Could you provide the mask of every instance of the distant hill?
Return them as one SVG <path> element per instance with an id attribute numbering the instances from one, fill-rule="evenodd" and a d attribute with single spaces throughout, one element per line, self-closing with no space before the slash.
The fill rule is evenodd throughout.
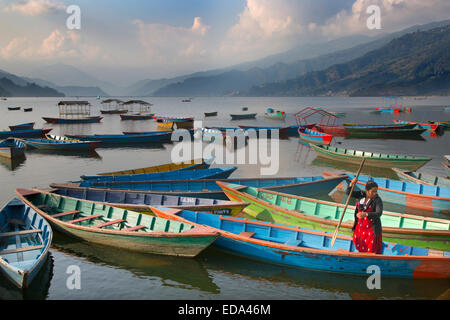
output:
<path id="1" fill-rule="evenodd" d="M 304 96 L 327 95 L 371 96 L 382 95 L 416 95 L 435 94 L 439 95 L 450 94 L 450 26 L 445 26 L 426 31 L 420 31 L 408 34 L 393 40 L 381 48 L 370 52 L 361 57 L 347 63 L 334 65 L 322 71 L 311 72 L 291 80 L 257 86 L 238 94 L 248 96 Z"/>
<path id="2" fill-rule="evenodd" d="M 63 97 L 64 94 L 54 89 L 47 87 L 43 87 L 39 86 L 34 83 L 26 83 L 24 86 L 18 85 L 9 79 L 4 77 L 5 78 L 0 78 L 0 95 L 8 97 L 14 96 L 15 97 Z"/>

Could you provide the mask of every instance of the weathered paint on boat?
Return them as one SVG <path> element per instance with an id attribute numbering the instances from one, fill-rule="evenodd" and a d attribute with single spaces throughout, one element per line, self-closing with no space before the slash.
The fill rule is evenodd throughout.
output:
<path id="1" fill-rule="evenodd" d="M 310 144 L 311 147 L 316 151 L 317 155 L 334 160 L 357 163 L 359 164 L 364 157 L 366 159 L 365 164 L 367 166 L 388 167 L 392 168 L 393 167 L 413 170 L 417 170 L 431 160 L 430 158 L 399 155 L 393 155 L 370 152 L 325 146 L 321 146 Z"/>
<path id="2" fill-rule="evenodd" d="M 423 173 L 409 171 L 405 171 L 395 168 L 391 168 L 398 176 L 402 180 L 408 182 L 438 186 L 450 188 L 450 179 L 443 177 L 436 176 L 430 175 Z"/>
<path id="3" fill-rule="evenodd" d="M 338 235 L 335 244 L 331 246 L 332 234 L 259 221 L 230 217 L 219 216 L 201 212 L 196 212 L 160 207 L 151 208 L 158 216 L 184 222 L 189 222 L 208 226 L 213 230 L 220 232 L 220 237 L 213 245 L 235 254 L 272 263 L 288 266 L 323 271 L 362 275 L 367 275 L 368 266 L 377 265 L 381 270 L 381 275 L 389 277 L 428 278 L 439 278 L 446 279 L 450 277 L 450 253 L 446 252 L 407 246 L 384 241 L 382 254 L 360 253 L 356 250 L 351 237 Z"/>
<path id="4" fill-rule="evenodd" d="M 159 194 L 153 194 L 126 192 L 111 190 L 99 190 L 87 188 L 76 189 L 64 188 L 50 190 L 50 192 L 69 197 L 98 202 L 103 202 L 113 206 L 141 213 L 152 214 L 148 206 L 163 206 L 195 211 L 209 212 L 215 214 L 229 215 L 233 216 L 238 214 L 249 204 L 222 200 L 174 196 Z"/>
<path id="5" fill-rule="evenodd" d="M 24 143 L 14 138 L 10 138 L 12 139 L 6 139 L 2 141 L 0 141 L 0 157 L 3 157 L 9 159 L 15 159 L 19 158 L 24 157 L 24 153 L 25 147 Z"/>
<path id="6" fill-rule="evenodd" d="M 299 128 L 298 131 L 300 139 L 306 142 L 315 144 L 324 145 L 328 145 L 331 143 L 333 136 L 328 134 L 324 133 L 311 129 L 303 128 Z"/>
<path id="7" fill-rule="evenodd" d="M 122 249 L 146 253 L 178 256 L 195 257 L 217 239 L 218 234 L 214 231 L 184 223 L 173 224 L 171 221 L 106 205 L 33 190 L 15 189 L 21 200 L 40 214 L 51 224 L 54 229 L 79 239 L 103 245 L 116 247 Z M 76 216 L 84 216 L 77 220 Z"/>
<path id="8" fill-rule="evenodd" d="M 325 180 L 322 176 L 316 176 L 314 177 L 259 178 L 250 178 L 218 180 L 178 180 L 156 181 L 137 183 L 132 185 L 110 184 L 107 189 L 124 191 L 128 192 L 151 193 L 192 197 L 227 200 L 227 198 L 220 187 L 216 183 L 216 181 L 224 181 L 232 183 L 257 187 L 263 187 L 272 190 L 293 194 L 302 194 L 308 196 L 329 192 L 335 188 L 346 176 L 326 178 Z M 49 186 L 53 188 L 68 188 L 72 189 L 76 188 L 80 189 L 79 184 L 59 184 L 53 183 Z M 128 189 L 131 185 L 134 189 Z M 93 189 L 103 190 L 97 187 Z"/>
<path id="9" fill-rule="evenodd" d="M 265 189 L 248 187 L 222 182 L 218 182 L 230 200 L 251 203 L 243 211 L 259 220 L 284 224 L 325 231 L 333 233 L 343 212 L 345 206 L 341 204 L 286 194 Z M 383 211 L 381 218 L 383 229 L 383 239 L 397 243 L 441 250 L 450 250 L 450 221 L 446 220 Z M 348 206 L 340 228 L 340 233 L 348 235 L 353 235 L 354 216 L 355 206 Z"/>
<path id="10" fill-rule="evenodd" d="M 0 211 L 0 240 L 0 269 L 6 276 L 13 283 L 20 288 L 28 288 L 44 264 L 47 258 L 52 239 L 53 232 L 50 226 L 47 222 L 40 214 L 18 199 L 14 198 Z"/>
<path id="11" fill-rule="evenodd" d="M 359 176 L 357 184 L 355 185 L 356 189 L 364 190 L 366 183 L 370 180 L 375 181 L 378 185 L 378 193 L 384 201 L 402 205 L 408 208 L 412 208 L 416 209 L 441 213 L 450 213 L 450 188 L 399 181 L 381 178 L 375 178 L 367 176 Z M 355 177 L 351 174 L 347 174 L 349 180 L 343 180 L 342 184 L 337 187 L 340 189 L 346 189 L 350 180 Z M 334 173 L 322 172 L 326 176 L 332 176 Z"/>
<path id="12" fill-rule="evenodd" d="M 226 179 L 238 168 L 234 166 L 235 167 L 215 168 L 188 170 L 172 171 L 140 174 L 109 176 L 99 176 L 94 179 L 83 180 L 80 185 L 82 187 L 107 187 L 111 184 L 119 183 L 124 184 L 128 183 L 131 185 L 138 182 L 145 182 L 155 180 L 161 181 L 164 180 L 177 180 L 175 179 L 186 180 L 211 179 Z"/>

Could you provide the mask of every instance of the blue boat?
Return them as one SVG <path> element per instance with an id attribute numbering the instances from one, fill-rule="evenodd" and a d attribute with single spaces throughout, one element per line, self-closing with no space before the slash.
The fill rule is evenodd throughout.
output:
<path id="1" fill-rule="evenodd" d="M 430 211 L 441 213 L 450 213 L 450 188 L 437 186 L 392 180 L 381 178 L 375 178 L 368 176 L 359 176 L 355 189 L 364 190 L 366 183 L 370 180 L 375 181 L 378 185 L 378 193 L 384 201 L 402 205 L 408 208 Z M 343 184 L 338 188 L 346 189 L 350 180 L 354 178 L 354 175 L 348 174 L 348 181 L 343 179 Z M 333 173 L 323 172 L 324 175 L 332 176 Z"/>
<path id="2" fill-rule="evenodd" d="M 0 211 L 0 269 L 13 284 L 20 288 L 24 288 L 28 287 L 46 261 L 48 253 L 52 240 L 52 229 L 45 219 L 27 205 L 15 197 Z"/>
<path id="3" fill-rule="evenodd" d="M 34 129 L 34 127 L 35 123 L 33 122 L 29 123 L 20 124 L 11 126 L 9 126 L 9 127 L 11 131 L 24 130 L 30 130 Z"/>
<path id="4" fill-rule="evenodd" d="M 79 151 L 88 151 L 93 152 L 100 143 L 99 141 L 88 141 L 66 140 L 44 139 L 20 139 L 20 138 L 16 140 L 18 140 L 26 145 L 27 147 L 36 149 L 41 150 L 68 151 L 76 150 Z"/>
<path id="5" fill-rule="evenodd" d="M 150 181 L 136 182 L 132 184 L 116 182 L 105 185 L 95 185 L 95 189 L 105 189 L 144 193 L 151 193 L 191 197 L 228 200 L 221 187 L 215 181 L 225 181 L 225 182 L 266 189 L 295 195 L 310 196 L 318 194 L 328 193 L 346 178 L 346 175 L 326 178 L 320 176 L 306 177 L 268 178 L 252 178 L 230 179 L 225 180 L 221 179 L 211 180 L 207 179 L 195 180 L 182 180 Z M 84 189 L 75 184 L 58 184 L 54 183 L 50 185 L 53 188 Z"/>
<path id="6" fill-rule="evenodd" d="M 212 179 L 226 179 L 238 168 L 234 166 L 233 167 L 221 168 L 196 169 L 192 170 L 179 170 L 164 172 L 137 174 L 123 175 L 99 176 L 96 178 L 82 181 L 80 185 L 82 187 L 88 187 L 103 186 L 118 182 L 122 184 L 128 182 L 132 183 L 137 182 L 143 182 L 156 180 L 160 181 L 165 180 L 174 180 L 178 179 L 183 180 Z"/>
<path id="7" fill-rule="evenodd" d="M 322 145 L 328 145 L 330 144 L 333 137 L 332 135 L 314 130 L 313 129 L 303 128 L 299 128 L 298 131 L 300 139 L 305 142 L 310 143 Z"/>
<path id="8" fill-rule="evenodd" d="M 356 249 L 351 237 L 338 235 L 334 246 L 331 245 L 333 234 L 324 232 L 278 224 L 246 219 L 161 207 L 151 207 L 152 211 L 159 217 L 197 225 L 208 226 L 214 231 L 218 231 L 221 235 L 212 245 L 236 255 L 285 266 L 329 272 L 334 272 L 367 276 L 369 268 L 375 265 L 381 270 L 381 276 L 415 278 L 440 278 L 445 279 L 450 277 L 450 252 L 445 252 L 384 242 L 382 254 L 360 253 Z"/>
<path id="9" fill-rule="evenodd" d="M 9 159 L 15 159 L 19 158 L 24 157 L 25 146 L 24 143 L 16 139 L 12 138 L 8 139 L 6 139 L 2 141 L 0 141 L 0 157 L 8 158 Z"/>
<path id="10" fill-rule="evenodd" d="M 141 134 L 110 134 L 102 135 L 98 134 L 92 135 L 75 135 L 67 134 L 66 137 L 83 141 L 99 141 L 103 144 L 125 144 L 144 143 L 148 143 L 152 142 L 154 143 L 169 142 L 171 139 L 172 132 L 162 132 L 164 133 Z"/>
<path id="11" fill-rule="evenodd" d="M 47 133 L 48 133 L 53 129 L 32 129 L 30 130 L 24 130 L 4 131 L 0 131 L 0 139 L 5 139 L 10 137 L 19 138 L 40 137 L 44 138 Z"/>

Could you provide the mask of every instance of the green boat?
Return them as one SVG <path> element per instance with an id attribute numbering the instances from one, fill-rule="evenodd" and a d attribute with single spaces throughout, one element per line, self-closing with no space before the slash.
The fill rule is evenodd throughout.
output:
<path id="1" fill-rule="evenodd" d="M 52 228 L 75 238 L 94 243 L 134 251 L 145 253 L 175 256 L 192 257 L 196 256 L 216 240 L 219 234 L 203 227 L 199 228 L 191 224 L 177 222 L 89 201 L 77 199 L 41 191 L 22 189 L 16 189 L 16 193 L 22 201 L 45 218 L 50 223 Z"/>
<path id="2" fill-rule="evenodd" d="M 450 179 L 443 177 L 430 175 L 428 174 L 416 172 L 406 171 L 401 170 L 396 168 L 392 168 L 392 169 L 402 181 L 415 183 L 420 184 L 432 185 L 437 186 L 450 188 Z"/>
<path id="3" fill-rule="evenodd" d="M 309 144 L 316 151 L 317 155 L 326 158 L 339 161 L 355 163 L 360 164 L 362 159 L 366 158 L 365 165 L 370 166 L 388 168 L 393 168 L 393 167 L 416 171 L 432 159 L 428 158 L 402 155 L 393 155 L 370 152 L 340 148 L 328 146 Z"/>
<path id="4" fill-rule="evenodd" d="M 334 232 L 345 206 L 341 204 L 275 192 L 258 188 L 249 187 L 221 182 L 217 182 L 222 188 L 230 200 L 251 203 L 244 209 L 245 213 L 259 220 L 329 232 Z M 383 230 L 383 241 L 446 251 L 450 250 L 450 220 L 431 218 L 384 211 L 381 219 Z M 354 222 L 355 206 L 348 206 L 341 224 L 340 233 L 346 235 L 352 235 L 352 229 Z"/>

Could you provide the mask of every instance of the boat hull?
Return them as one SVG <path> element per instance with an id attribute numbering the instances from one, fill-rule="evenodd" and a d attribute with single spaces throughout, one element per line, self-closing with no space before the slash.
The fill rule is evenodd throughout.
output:
<path id="1" fill-rule="evenodd" d="M 249 119 L 255 119 L 257 114 L 255 113 L 251 114 L 230 114 L 231 118 L 231 120 Z"/>
<path id="2" fill-rule="evenodd" d="M 46 117 L 42 117 L 47 123 L 60 124 L 68 124 L 87 123 L 99 123 L 104 118 L 99 116 L 93 116 L 95 117 L 91 117 L 76 119 L 56 118 Z"/>
<path id="3" fill-rule="evenodd" d="M 146 120 L 153 119 L 154 114 L 136 115 L 132 115 L 120 114 L 121 120 Z"/>
<path id="4" fill-rule="evenodd" d="M 152 143 L 150 142 L 158 143 L 170 141 L 172 133 L 156 133 L 154 134 L 122 135 L 66 135 L 67 137 L 83 141 L 99 141 L 103 144 L 122 144 L 145 143 Z"/>
<path id="5" fill-rule="evenodd" d="M 414 183 L 431 185 L 445 187 L 450 188 L 450 179 L 442 177 L 429 175 L 421 173 L 415 172 L 410 172 L 401 170 L 394 168 L 392 168 L 392 169 L 402 181 Z"/>
<path id="6" fill-rule="evenodd" d="M 46 134 L 50 132 L 53 129 L 35 129 L 31 130 L 25 130 L 5 131 L 0 131 L 0 139 L 5 139 L 10 137 L 19 138 L 23 138 L 40 137 L 44 138 Z"/>
<path id="7" fill-rule="evenodd" d="M 331 143 L 333 136 L 328 134 L 323 133 L 313 130 L 305 128 L 306 129 L 299 128 L 299 131 L 298 131 L 300 139 L 305 142 L 310 143 L 322 145 L 328 145 Z"/>
<path id="8" fill-rule="evenodd" d="M 96 141 L 85 142 L 67 141 L 68 142 L 61 141 L 51 140 L 47 140 L 41 139 L 43 140 L 20 140 L 29 147 L 41 150 L 68 151 L 74 150 L 85 151 L 92 151 L 101 143 Z M 49 142 L 53 141 L 53 143 Z"/>

